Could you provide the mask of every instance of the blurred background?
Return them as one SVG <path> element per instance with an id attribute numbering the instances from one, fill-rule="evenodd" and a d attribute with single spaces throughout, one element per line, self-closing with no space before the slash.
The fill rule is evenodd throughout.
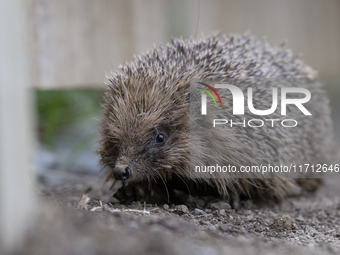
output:
<path id="1" fill-rule="evenodd" d="M 288 42 L 286 47 L 292 49 L 294 53 L 300 55 L 305 62 L 317 70 L 331 98 L 336 130 L 340 130 L 338 101 L 340 97 L 340 1 L 336 0 L 214 0 L 210 1 L 202 0 L 73 0 L 64 1 L 56 0 L 29 0 L 29 32 L 31 77 L 35 95 L 35 106 L 38 123 L 37 131 L 39 139 L 39 146 L 36 158 L 38 171 L 52 169 L 91 174 L 99 174 L 98 157 L 95 153 L 97 137 L 96 119 L 100 116 L 100 101 L 106 75 L 117 69 L 118 65 L 133 60 L 134 54 L 140 54 L 152 46 L 167 42 L 173 37 L 187 38 L 191 36 L 198 38 L 214 31 L 219 31 L 224 34 L 249 32 L 260 39 L 265 38 L 273 45 Z"/>

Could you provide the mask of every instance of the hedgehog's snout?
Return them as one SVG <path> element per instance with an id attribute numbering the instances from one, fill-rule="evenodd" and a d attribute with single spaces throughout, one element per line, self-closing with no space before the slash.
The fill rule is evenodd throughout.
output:
<path id="1" fill-rule="evenodd" d="M 116 165 L 114 169 L 113 170 L 113 175 L 115 180 L 119 180 L 123 181 L 129 179 L 131 175 L 131 168 L 127 165 Z"/>

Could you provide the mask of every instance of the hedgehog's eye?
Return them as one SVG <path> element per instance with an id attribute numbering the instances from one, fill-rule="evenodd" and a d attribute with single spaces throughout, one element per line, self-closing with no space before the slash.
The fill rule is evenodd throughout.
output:
<path id="1" fill-rule="evenodd" d="M 165 136 L 164 135 L 159 133 L 160 134 L 157 134 L 155 141 L 156 144 L 161 144 L 165 142 Z"/>

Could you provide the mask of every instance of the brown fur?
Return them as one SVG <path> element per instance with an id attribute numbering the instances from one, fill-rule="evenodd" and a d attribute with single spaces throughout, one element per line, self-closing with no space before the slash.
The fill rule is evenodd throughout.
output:
<path id="1" fill-rule="evenodd" d="M 314 187 L 319 181 L 295 180 L 291 178 L 274 178 L 270 179 L 256 178 L 241 179 L 228 176 L 217 178 L 189 172 L 190 154 L 192 162 L 203 162 L 207 165 L 217 159 L 224 164 L 245 165 L 256 165 L 262 163 L 302 164 L 306 163 L 327 162 L 329 154 L 329 144 L 332 134 L 328 100 L 316 79 L 316 72 L 282 47 L 271 47 L 265 42 L 256 40 L 248 35 L 227 37 L 219 35 L 215 35 L 196 41 L 192 39 L 185 41 L 176 39 L 170 44 L 153 49 L 135 58 L 134 62 L 121 67 L 121 72 L 112 73 L 104 98 L 104 113 L 100 125 L 102 138 L 99 151 L 102 163 L 106 168 L 108 181 L 113 181 L 113 189 L 117 197 L 124 201 L 140 200 L 160 203 L 175 199 L 178 190 L 197 195 L 210 195 L 228 197 L 230 192 L 240 195 L 281 198 L 289 194 L 300 193 L 300 185 L 308 190 L 308 182 Z M 311 106 L 314 120 L 319 119 L 323 124 L 312 124 L 313 119 L 300 116 L 297 109 L 288 109 L 289 116 L 298 120 L 302 123 L 292 131 L 283 128 L 271 129 L 256 129 L 250 133 L 243 128 L 221 129 L 209 132 L 210 145 L 198 138 L 202 137 L 200 129 L 191 129 L 189 116 L 190 96 L 190 83 L 195 80 L 205 81 L 244 78 L 251 77 L 284 79 L 293 78 L 305 78 L 303 85 L 310 90 L 315 100 Z M 264 102 L 271 102 L 271 94 L 266 92 L 273 84 L 267 85 L 257 82 L 253 82 L 254 93 L 260 95 L 253 101 L 256 109 L 268 109 Z M 114 181 L 112 170 L 118 165 L 129 165 L 132 170 L 131 178 L 122 182 Z M 154 143 L 158 132 L 165 134 L 166 142 L 162 147 Z M 211 116 L 212 119 L 223 117 L 229 109 L 225 106 Z M 234 82 L 244 91 L 247 87 L 238 81 Z M 229 93 L 221 92 L 221 97 L 231 99 Z M 214 155 L 214 158 L 204 158 L 204 155 Z M 246 111 L 247 117 L 254 117 L 251 113 Z M 221 148 L 229 154 L 220 154 Z M 292 86 L 291 82 L 279 86 Z M 209 123 L 200 123 L 201 128 Z M 278 118 L 278 113 L 271 116 Z"/>

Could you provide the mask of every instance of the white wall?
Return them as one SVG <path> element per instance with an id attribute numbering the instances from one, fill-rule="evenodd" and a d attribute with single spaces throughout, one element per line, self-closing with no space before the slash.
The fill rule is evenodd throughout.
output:
<path id="1" fill-rule="evenodd" d="M 32 116 L 29 91 L 30 82 L 28 64 L 27 23 L 24 0 L 12 0 L 10 1 L 0 1 L 0 32 L 1 36 L 0 43 L 0 249 L 11 250 L 20 246 L 24 236 L 24 231 L 34 220 L 32 212 L 35 206 L 35 202 L 33 198 L 34 177 L 32 173 L 32 164 L 31 164 L 33 148 L 32 143 L 33 138 L 32 125 Z"/>

